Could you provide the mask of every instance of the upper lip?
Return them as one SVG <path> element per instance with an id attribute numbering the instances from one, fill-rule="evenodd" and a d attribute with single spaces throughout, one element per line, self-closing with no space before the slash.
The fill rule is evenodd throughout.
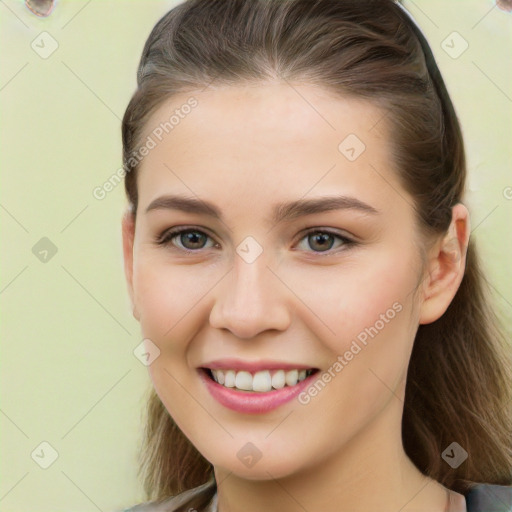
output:
<path id="1" fill-rule="evenodd" d="M 265 370 L 281 369 L 286 370 L 299 369 L 297 370 L 316 368 L 310 365 L 305 365 L 298 363 L 294 363 L 272 360 L 245 361 L 237 358 L 225 358 L 223 359 L 218 359 L 201 365 L 200 367 L 215 370 L 215 369 L 236 370 L 244 370 L 250 372 L 255 372 Z"/>

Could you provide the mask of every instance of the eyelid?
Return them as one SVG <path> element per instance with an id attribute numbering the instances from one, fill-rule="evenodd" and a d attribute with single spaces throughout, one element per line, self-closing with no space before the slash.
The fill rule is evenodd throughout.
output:
<path id="1" fill-rule="evenodd" d="M 311 233 L 315 233 L 319 232 L 321 233 L 325 233 L 347 240 L 351 242 L 356 243 L 356 238 L 353 236 L 345 232 L 340 232 L 332 228 L 317 226 L 315 226 L 310 228 L 306 228 L 300 231 L 297 239 L 300 240 L 306 236 Z"/>

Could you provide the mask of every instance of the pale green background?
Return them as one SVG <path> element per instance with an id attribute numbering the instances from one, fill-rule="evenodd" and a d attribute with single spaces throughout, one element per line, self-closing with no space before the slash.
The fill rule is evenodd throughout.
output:
<path id="1" fill-rule="evenodd" d="M 123 186 L 119 186 L 100 202 L 91 193 L 121 166 L 120 119 L 135 87 L 136 68 L 144 42 L 155 22 L 177 2 L 169 1 L 60 1 L 52 15 L 44 20 L 30 13 L 21 0 L 7 0 L 0 2 L 2 59 L 0 81 L 1 123 L 1 179 L 0 218 L 2 230 L 2 266 L 0 292 L 2 315 L 2 366 L 0 511 L 114 511 L 144 499 L 136 475 L 135 454 L 141 431 L 140 417 L 144 394 L 150 383 L 147 370 L 132 353 L 141 340 L 138 323 L 132 318 L 122 268 L 120 221 L 125 202 Z M 510 333 L 512 324 L 511 257 L 512 200 L 504 198 L 505 187 L 511 187 L 512 107 L 512 15 L 499 10 L 491 1 L 406 0 L 405 4 L 427 35 L 460 117 L 466 141 L 470 176 L 470 193 L 466 199 L 472 213 L 473 236 L 478 240 L 499 309 Z M 43 441 L 49 442 L 60 455 L 48 469 L 40 469 L 30 454 Z M 469 42 L 469 48 L 456 60 L 447 55 L 440 44 L 455 30 Z M 42 59 L 30 46 L 44 30 L 50 33 L 60 46 L 48 59 Z M 59 250 L 46 264 L 35 257 L 31 248 L 43 237 L 48 237 Z"/>

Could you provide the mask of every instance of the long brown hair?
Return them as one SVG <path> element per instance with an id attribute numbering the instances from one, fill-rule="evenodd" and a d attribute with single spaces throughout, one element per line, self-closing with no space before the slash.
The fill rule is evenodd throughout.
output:
<path id="1" fill-rule="evenodd" d="M 233 85 L 273 80 L 294 81 L 321 86 L 341 96 L 363 98 L 384 109 L 393 136 L 392 151 L 401 184 L 414 197 L 416 217 L 424 240 L 445 234 L 450 223 L 452 207 L 463 199 L 466 175 L 465 151 L 458 119 L 431 51 L 418 28 L 393 0 L 188 0 L 173 8 L 156 23 L 144 47 L 137 74 L 138 86 L 126 110 L 122 123 L 123 157 L 126 172 L 125 189 L 135 219 L 137 210 L 137 161 L 132 157 L 141 143 L 141 134 L 150 115 L 167 99 L 178 92 L 192 92 L 210 84 Z M 511 406 L 512 372 L 503 328 L 490 305 L 491 296 L 476 253 L 474 239 L 469 241 L 464 279 L 445 314 L 432 324 L 419 325 L 408 369 L 402 429 L 404 450 L 422 473 L 463 494 L 476 482 L 512 485 L 512 421 Z M 143 446 L 140 451 L 140 469 L 148 499 L 160 500 L 207 482 L 212 476 L 213 467 L 180 431 L 152 388 L 149 393 Z M 442 460 L 442 451 L 455 441 L 469 453 L 468 459 L 455 469 Z"/>

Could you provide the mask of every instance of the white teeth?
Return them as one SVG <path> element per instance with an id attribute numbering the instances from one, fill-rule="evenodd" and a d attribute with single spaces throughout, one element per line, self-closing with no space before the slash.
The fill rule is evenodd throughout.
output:
<path id="1" fill-rule="evenodd" d="M 286 384 L 289 386 L 293 386 L 297 384 L 298 378 L 298 370 L 293 370 L 286 372 Z"/>
<path id="2" fill-rule="evenodd" d="M 218 383 L 224 385 L 225 383 L 225 376 L 224 372 L 216 372 L 218 373 L 214 374 L 214 377 Z"/>
<path id="3" fill-rule="evenodd" d="M 255 373 L 254 377 L 252 379 L 252 385 L 251 390 L 261 392 L 266 392 L 271 391 L 272 387 L 272 382 L 271 377 L 269 371 L 260 371 Z"/>
<path id="4" fill-rule="evenodd" d="M 248 391 L 252 390 L 252 377 L 250 373 L 246 371 L 240 371 L 236 373 L 235 387 L 239 388 L 237 389 L 248 390 Z"/>
<path id="5" fill-rule="evenodd" d="M 304 379 L 311 374 L 313 370 L 301 370 L 296 369 L 288 371 L 280 370 L 275 370 L 272 375 L 270 370 L 257 371 L 254 375 L 247 371 L 223 370 L 211 370 L 212 375 L 214 380 L 225 387 L 247 391 L 262 392 L 268 392 L 274 389 L 280 389 L 286 386 L 293 386 Z"/>
<path id="6" fill-rule="evenodd" d="M 231 370 L 228 370 L 225 374 L 225 379 L 224 386 L 227 387 L 235 387 L 235 379 L 236 375 L 235 371 Z M 225 373 L 220 370 L 216 372 L 218 373 Z"/>
<path id="7" fill-rule="evenodd" d="M 284 387 L 286 383 L 285 380 L 285 374 L 284 370 L 277 370 L 272 377 L 272 382 L 271 380 L 272 387 L 276 389 L 280 389 Z"/>

